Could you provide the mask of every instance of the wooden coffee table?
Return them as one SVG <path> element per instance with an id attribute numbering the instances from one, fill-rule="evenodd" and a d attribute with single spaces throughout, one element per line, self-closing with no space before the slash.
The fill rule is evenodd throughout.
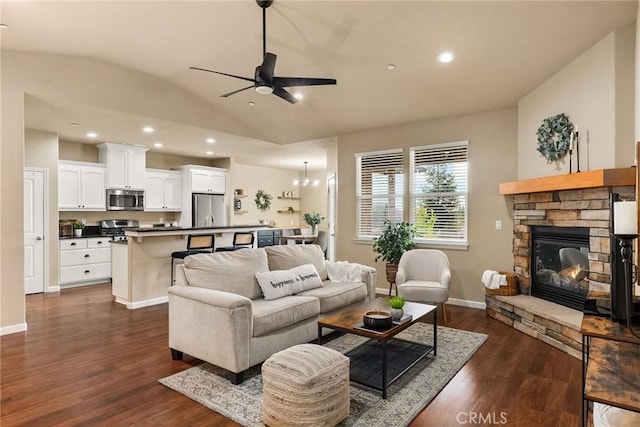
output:
<path id="1" fill-rule="evenodd" d="M 351 381 L 382 391 L 382 398 L 386 400 L 388 386 L 399 378 L 419 361 L 432 352 L 435 357 L 437 353 L 437 306 L 425 304 L 407 302 L 403 309 L 405 313 L 413 317 L 409 320 L 383 331 L 379 331 L 365 328 L 363 324 L 363 315 L 365 311 L 380 308 L 384 309 L 388 307 L 387 298 L 379 298 L 371 302 L 351 307 L 333 315 L 318 321 L 318 344 L 322 343 L 322 328 L 328 328 L 369 338 L 371 339 L 346 353 L 351 362 L 350 369 L 350 377 Z M 433 346 L 395 338 L 397 334 L 406 329 L 429 314 L 433 314 Z"/>

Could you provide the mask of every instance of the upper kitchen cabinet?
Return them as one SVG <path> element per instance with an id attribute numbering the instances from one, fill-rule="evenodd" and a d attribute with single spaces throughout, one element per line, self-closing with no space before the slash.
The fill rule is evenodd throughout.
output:
<path id="1" fill-rule="evenodd" d="M 227 178 L 227 170 L 222 168 L 209 167 L 197 165 L 186 165 L 181 167 L 182 173 L 182 213 L 180 217 L 180 227 L 192 227 L 192 193 L 226 194 Z"/>
<path id="2" fill-rule="evenodd" d="M 131 189 L 143 190 L 145 185 L 145 154 L 148 149 L 144 147 L 132 145 L 107 143 L 98 144 L 99 152 L 99 161 L 107 165 L 106 174 L 106 188 Z"/>
<path id="3" fill-rule="evenodd" d="M 146 200 L 145 207 L 145 211 L 181 211 L 182 197 L 182 173 L 175 171 L 169 171 L 154 169 L 146 169 L 145 188 L 145 196 Z"/>
<path id="4" fill-rule="evenodd" d="M 106 211 L 105 180 L 105 165 L 77 162 L 59 162 L 58 171 L 58 206 L 59 210 L 70 210 L 74 211 L 81 210 L 102 211 Z"/>
<path id="5" fill-rule="evenodd" d="M 189 173 L 191 184 L 191 192 L 200 193 L 223 194 L 226 192 L 226 181 L 227 171 L 223 169 L 203 167 L 197 167 L 187 166 L 186 169 Z"/>

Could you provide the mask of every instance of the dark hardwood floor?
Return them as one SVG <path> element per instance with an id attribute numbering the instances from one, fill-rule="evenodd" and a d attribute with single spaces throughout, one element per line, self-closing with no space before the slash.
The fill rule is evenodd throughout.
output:
<path id="1" fill-rule="evenodd" d="M 172 361 L 167 344 L 167 304 L 129 311 L 111 300 L 110 284 L 64 290 L 58 294 L 40 294 L 27 296 L 27 314 L 28 332 L 1 336 L 1 412 L 0 423 L 3 427 L 20 425 L 37 426 L 106 425 L 237 426 L 237 424 L 158 383 L 158 379 L 199 364 L 198 360 L 185 356 L 185 361 Z M 413 422 L 413 426 L 499 425 L 520 426 L 575 426 L 579 424 L 580 404 L 580 361 L 484 315 L 484 311 L 448 305 L 449 327 L 488 333 L 490 338 L 444 389 Z"/>

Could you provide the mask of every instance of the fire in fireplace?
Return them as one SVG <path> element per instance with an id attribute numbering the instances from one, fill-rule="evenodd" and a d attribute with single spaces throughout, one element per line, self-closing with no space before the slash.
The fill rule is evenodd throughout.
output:
<path id="1" fill-rule="evenodd" d="M 530 255 L 531 259 L 531 295 L 581 311 L 583 310 L 589 287 L 589 229 L 584 227 L 559 227 L 533 226 Z"/>

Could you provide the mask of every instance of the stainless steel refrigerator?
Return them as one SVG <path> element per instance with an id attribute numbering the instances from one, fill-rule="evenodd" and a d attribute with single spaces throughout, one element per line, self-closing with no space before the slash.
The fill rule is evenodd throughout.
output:
<path id="1" fill-rule="evenodd" d="M 199 193 L 192 193 L 192 227 L 219 227 L 227 225 L 227 210 L 225 204 L 225 195 L 218 195 Z"/>

